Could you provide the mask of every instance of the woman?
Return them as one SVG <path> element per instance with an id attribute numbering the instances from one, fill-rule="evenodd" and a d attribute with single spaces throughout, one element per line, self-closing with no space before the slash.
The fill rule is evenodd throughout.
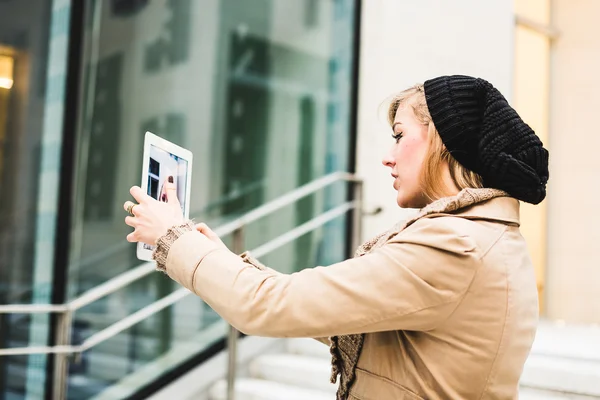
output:
<path id="1" fill-rule="evenodd" d="M 240 257 L 230 252 L 206 225 L 183 221 L 176 197 L 170 189 L 168 204 L 155 202 L 135 187 L 130 190 L 139 205 L 128 202 L 124 206 L 136 216 L 126 218 L 126 223 L 136 229 L 126 239 L 158 245 L 154 254 L 158 268 L 198 295 L 231 324 L 246 334 L 279 337 L 315 337 L 331 345 L 333 384 L 340 377 L 337 399 L 517 399 L 520 374 L 534 339 L 538 317 L 538 302 L 535 276 L 524 240 L 519 231 L 519 200 L 535 204 L 543 201 L 548 177 L 548 153 L 530 127 L 525 124 L 500 93 L 488 81 L 465 76 L 441 76 L 402 92 L 390 105 L 389 116 L 394 144 L 383 164 L 390 168 L 399 207 L 421 208 L 419 214 L 360 246 L 355 258 L 327 267 L 319 267 L 288 275 L 266 268 L 246 253 Z"/>

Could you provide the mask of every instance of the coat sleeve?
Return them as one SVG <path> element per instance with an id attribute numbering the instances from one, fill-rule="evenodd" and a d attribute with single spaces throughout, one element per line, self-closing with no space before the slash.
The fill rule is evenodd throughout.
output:
<path id="1" fill-rule="evenodd" d="M 321 337 L 392 330 L 431 330 L 446 319 L 455 309 L 469 288 L 480 262 L 479 252 L 473 239 L 456 231 L 452 224 L 442 222 L 446 218 L 421 219 L 379 249 L 364 256 L 348 260 L 326 267 L 309 268 L 293 274 L 284 274 L 268 269 L 258 269 L 226 249 L 219 248 L 197 231 L 184 234 L 171 246 L 167 260 L 167 272 L 169 276 L 202 298 L 221 316 L 240 331 L 251 335 L 281 337 Z"/>
<path id="2" fill-rule="evenodd" d="M 269 268 L 263 264 L 255 258 L 247 251 L 240 255 L 243 261 L 251 265 L 260 270 L 267 270 L 271 271 L 276 274 L 280 274 L 280 272 Z M 320 337 L 314 339 L 330 347 L 331 343 L 329 337 Z"/>

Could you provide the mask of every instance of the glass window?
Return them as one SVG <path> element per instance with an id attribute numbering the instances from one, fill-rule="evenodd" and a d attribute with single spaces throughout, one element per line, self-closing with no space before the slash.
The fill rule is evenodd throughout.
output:
<path id="1" fill-rule="evenodd" d="M 124 224 L 123 202 L 128 199 L 128 187 L 141 184 L 141 162 L 144 133 L 149 130 L 194 152 L 191 203 L 191 216 L 215 227 L 299 186 L 334 171 L 347 170 L 349 158 L 354 38 L 355 5 L 353 0 L 310 1 L 302 0 L 166 0 L 162 1 L 116 1 L 88 2 L 94 13 L 88 26 L 82 113 L 78 139 L 76 189 L 68 277 L 69 299 L 138 265 L 134 246 L 124 240 L 131 229 Z M 198 298 L 190 297 L 84 354 L 81 362 L 70 367 L 69 398 L 120 398 L 145 383 L 222 338 L 227 326 Z M 175 290 L 175 285 L 163 274 L 155 274 L 76 313 L 74 335 L 79 341 Z M 345 222 L 343 217 L 264 258 L 271 267 L 287 272 L 341 260 L 345 254 Z M 345 185 L 339 185 L 307 198 L 247 228 L 245 247 L 253 248 L 346 200 Z"/>
<path id="2" fill-rule="evenodd" d="M 62 132 L 70 5 L 68 0 L 41 1 L 31 0 L 5 0 L 0 3 L 0 304 L 49 303 L 51 298 Z M 39 355 L 28 356 L 0 357 L 0 398 L 43 398 L 47 357 Z M 49 319 L 47 315 L 16 315 L 0 314 L 0 348 L 13 347 L 42 346 L 48 343 Z"/>

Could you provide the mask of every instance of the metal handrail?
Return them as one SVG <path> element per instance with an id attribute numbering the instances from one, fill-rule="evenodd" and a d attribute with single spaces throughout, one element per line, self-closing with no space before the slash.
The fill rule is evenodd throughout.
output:
<path id="1" fill-rule="evenodd" d="M 4 305 L 0 306 L 0 314 L 31 314 L 46 313 L 44 314 L 53 313 L 60 313 L 64 312 L 68 310 L 68 305 L 37 304 L 24 305 L 17 304 L 13 305 Z"/>
<path id="2" fill-rule="evenodd" d="M 112 337 L 165 308 L 174 304 L 191 293 L 187 288 L 182 288 L 158 300 L 89 337 L 79 345 L 37 346 L 33 352 L 31 347 L 0 349 L 0 355 L 49 354 L 81 353 Z M 356 207 L 356 202 L 352 201 L 342 204 L 318 216 L 274 239 L 250 251 L 254 257 L 259 258 L 322 226 Z M 66 307 L 63 311 L 72 311 Z"/>
<path id="3" fill-rule="evenodd" d="M 207 213 L 218 207 L 231 201 L 236 200 L 261 187 L 264 186 L 264 181 L 258 181 L 245 187 L 233 194 L 228 194 L 216 201 L 208 204 L 200 209 L 189 213 L 192 215 L 199 215 L 202 213 Z M 100 252 L 98 252 L 74 264 L 78 268 L 84 268 L 92 264 L 115 254 L 120 251 L 125 249 L 130 245 L 129 243 L 120 241 L 119 243 L 108 248 Z"/>
<path id="4" fill-rule="evenodd" d="M 150 274 L 155 271 L 154 263 L 145 263 L 135 268 L 121 274 L 91 289 L 68 303 L 60 305 L 44 304 L 16 305 L 0 305 L 0 313 L 14 314 L 19 313 L 27 314 L 34 313 L 59 313 L 67 311 L 75 311 L 94 302 L 99 299 L 113 293 Z M 249 212 L 242 216 L 215 229 L 215 233 L 220 236 L 225 236 L 244 226 L 264 217 L 308 195 L 340 181 L 361 182 L 356 176 L 348 173 L 337 172 L 325 176 L 298 188 Z"/>
<path id="5" fill-rule="evenodd" d="M 304 197 L 315 192 L 340 181 L 344 181 L 356 183 L 363 183 L 360 179 L 353 174 L 341 172 L 336 172 L 315 180 L 296 189 L 255 209 L 240 217 L 215 229 L 215 233 L 221 236 L 229 234 L 242 227 L 266 216 L 286 206 L 291 204 Z"/>
<path id="6" fill-rule="evenodd" d="M 13 314 L 58 313 L 59 317 L 56 334 L 57 344 L 53 346 L 46 346 L 0 349 L 0 356 L 35 354 L 56 354 L 55 380 L 62 388 L 55 392 L 54 398 L 64 398 L 64 388 L 66 384 L 67 361 L 66 356 L 81 353 L 113 337 L 123 331 L 181 300 L 192 293 L 187 288 L 182 288 L 158 300 L 89 337 L 79 345 L 70 345 L 70 334 L 72 314 L 77 310 L 121 289 L 153 272 L 155 268 L 153 263 L 145 263 L 138 267 L 121 274 L 91 289 L 68 303 L 59 305 L 45 304 L 17 305 L 0 305 L 0 313 Z M 362 181 L 353 174 L 338 172 L 323 177 L 300 187 L 247 213 L 240 217 L 215 229 L 215 233 L 220 236 L 234 233 L 234 252 L 241 253 L 242 233 L 245 226 L 336 182 L 345 181 L 355 183 L 354 200 L 342 204 L 320 215 L 251 251 L 255 257 L 261 257 L 348 212 L 354 209 L 352 248 L 357 247 L 360 236 L 360 217 L 362 205 Z M 235 366 L 237 339 L 237 332 L 232 328 L 229 335 L 230 356 L 228 374 L 228 398 L 233 399 L 233 380 L 235 376 Z"/>

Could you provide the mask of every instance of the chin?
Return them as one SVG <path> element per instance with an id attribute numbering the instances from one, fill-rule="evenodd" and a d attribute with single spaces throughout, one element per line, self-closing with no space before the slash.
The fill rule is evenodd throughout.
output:
<path id="1" fill-rule="evenodd" d="M 399 192 L 396 200 L 399 207 L 404 208 L 420 209 L 427 205 L 427 202 L 424 200 L 422 195 L 407 196 Z"/>
<path id="2" fill-rule="evenodd" d="M 412 203 L 408 202 L 398 201 L 397 203 L 399 207 L 404 209 L 417 208 L 421 208 L 419 207 L 412 205 Z"/>

